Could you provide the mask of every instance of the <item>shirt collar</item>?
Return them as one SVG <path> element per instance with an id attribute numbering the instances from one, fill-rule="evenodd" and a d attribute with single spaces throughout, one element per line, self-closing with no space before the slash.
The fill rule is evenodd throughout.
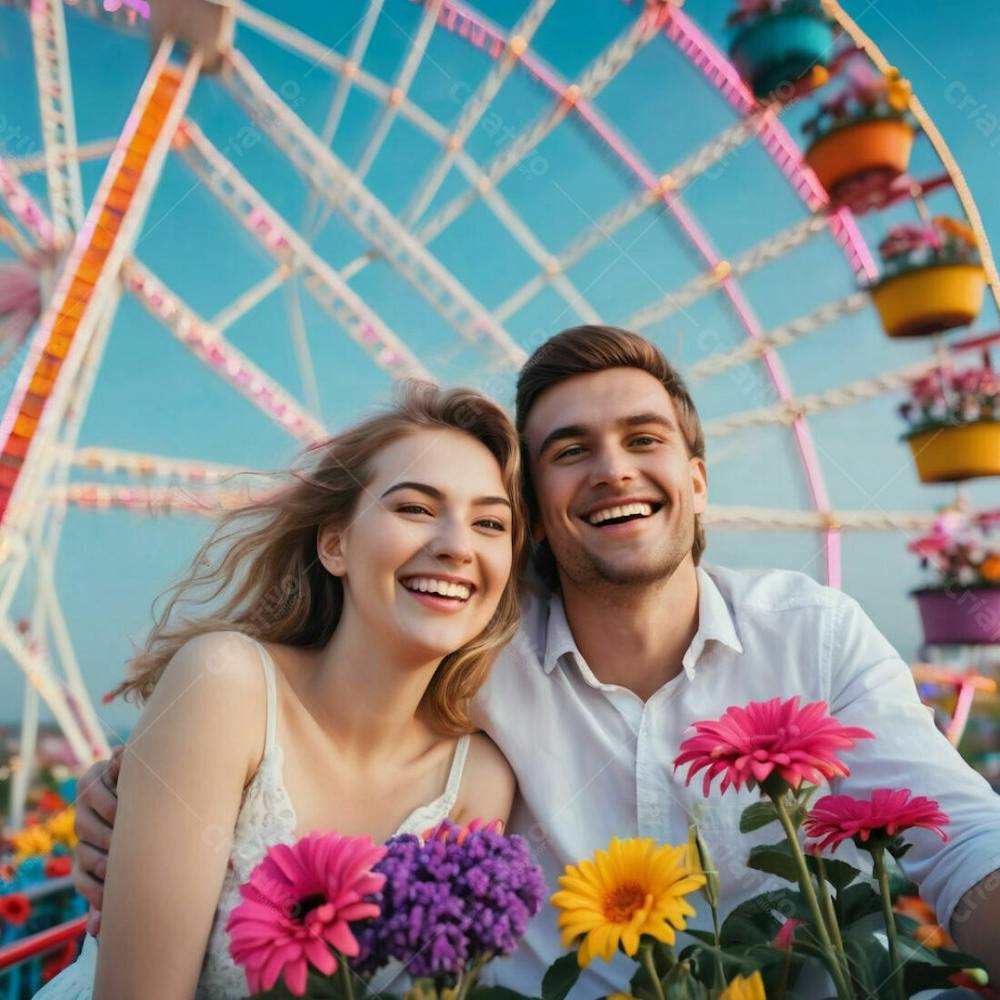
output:
<path id="1" fill-rule="evenodd" d="M 699 628 L 683 659 L 683 670 L 689 678 L 693 676 L 695 666 L 709 640 L 714 640 L 741 654 L 743 650 L 730 609 L 712 576 L 699 565 L 697 569 L 699 589 Z M 545 673 L 550 674 L 561 658 L 568 653 L 574 654 L 578 661 L 582 660 L 570 628 L 560 593 L 553 591 L 550 596 L 542 662 Z"/>

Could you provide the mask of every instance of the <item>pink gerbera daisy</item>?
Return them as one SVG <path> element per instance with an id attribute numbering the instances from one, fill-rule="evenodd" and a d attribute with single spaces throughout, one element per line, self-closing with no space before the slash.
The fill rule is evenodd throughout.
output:
<path id="1" fill-rule="evenodd" d="M 861 847 L 893 838 L 907 829 L 921 827 L 935 831 L 944 841 L 948 839 L 942 828 L 950 820 L 936 802 L 920 795 L 912 798 L 909 789 L 875 789 L 870 799 L 859 799 L 844 795 L 826 795 L 814 805 L 804 825 L 807 836 L 814 839 L 819 850 L 834 849 L 845 840 L 852 839 Z"/>
<path id="2" fill-rule="evenodd" d="M 282 973 L 288 990 L 297 997 L 305 994 L 309 965 L 329 976 L 338 969 L 337 959 L 332 949 L 346 956 L 357 956 L 359 948 L 350 923 L 379 915 L 380 907 L 368 897 L 381 890 L 386 877 L 370 870 L 387 852 L 368 837 L 345 837 L 333 833 L 308 835 L 292 846 L 276 845 L 254 869 L 248 881 L 240 889 L 243 901 L 234 909 L 226 926 L 230 936 L 230 954 L 235 962 L 244 967 L 251 994 L 270 990 Z"/>
<path id="3" fill-rule="evenodd" d="M 873 734 L 864 728 L 844 726 L 828 714 L 826 701 L 818 701 L 799 708 L 797 696 L 783 702 L 779 697 L 766 702 L 752 702 L 744 707 L 730 706 L 719 720 L 695 722 L 696 734 L 683 742 L 674 764 L 675 770 L 683 764 L 691 763 L 686 784 L 699 771 L 705 769 L 703 792 L 707 796 L 715 776 L 722 774 L 721 792 L 732 786 L 738 790 L 745 784 L 750 788 L 763 783 L 775 773 L 789 787 L 797 789 L 805 779 L 817 785 L 828 779 L 848 775 L 850 770 L 837 758 L 835 751 L 851 748 L 860 738 L 873 738 Z"/>

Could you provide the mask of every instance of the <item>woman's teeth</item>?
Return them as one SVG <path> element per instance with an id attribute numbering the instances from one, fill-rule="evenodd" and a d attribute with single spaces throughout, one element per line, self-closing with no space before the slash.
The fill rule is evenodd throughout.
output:
<path id="1" fill-rule="evenodd" d="M 463 600 L 468 600 L 471 595 L 471 589 L 464 584 L 432 578 L 420 577 L 402 581 L 402 585 L 410 590 Z"/>

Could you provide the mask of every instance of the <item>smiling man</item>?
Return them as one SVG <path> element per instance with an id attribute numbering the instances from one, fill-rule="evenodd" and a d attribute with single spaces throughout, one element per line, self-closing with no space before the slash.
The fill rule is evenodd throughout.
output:
<path id="1" fill-rule="evenodd" d="M 801 574 L 784 571 L 742 572 L 700 565 L 705 542 L 699 519 L 708 504 L 704 441 L 696 409 L 680 377 L 645 338 L 615 328 L 590 326 L 569 329 L 547 341 L 531 356 L 518 381 L 517 407 L 536 550 L 535 568 L 523 585 L 521 630 L 501 655 L 473 706 L 473 718 L 498 744 L 515 770 L 519 785 L 509 829 L 527 837 L 554 891 L 564 868 L 606 847 L 613 835 L 682 844 L 695 818 L 721 875 L 722 913 L 776 883 L 745 865 L 750 846 L 778 839 L 772 827 L 740 835 L 739 814 L 757 795 L 746 790 L 705 796 L 673 772 L 672 761 L 694 721 L 719 717 L 729 705 L 799 696 L 803 703 L 824 699 L 840 722 L 873 730 L 877 738 L 841 755 L 853 773 L 835 789 L 862 797 L 881 787 L 906 788 L 938 800 L 951 819 L 945 845 L 931 831 L 915 831 L 905 867 L 962 948 L 990 962 L 992 975 L 1000 981 L 996 929 L 1000 924 L 1000 800 L 936 730 L 929 711 L 921 705 L 907 666 L 852 599 Z M 83 791 L 78 812 L 78 886 L 97 905 L 115 808 L 112 767 Z M 497 982 L 536 996 L 546 967 L 562 952 L 554 912 L 548 907 L 532 922 L 517 954 L 495 965 Z M 597 959 L 581 978 L 573 996 L 591 997 L 623 990 L 633 967 L 620 956 L 608 965 Z M 709 927 L 707 907 L 701 906 L 693 927 Z"/>

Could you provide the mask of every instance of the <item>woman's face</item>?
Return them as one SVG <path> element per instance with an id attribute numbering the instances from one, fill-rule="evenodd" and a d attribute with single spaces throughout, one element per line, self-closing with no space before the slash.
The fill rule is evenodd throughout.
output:
<path id="1" fill-rule="evenodd" d="M 497 461 L 483 444 L 462 432 L 448 429 L 417 430 L 383 448 L 374 459 L 372 480 L 360 496 L 350 525 L 338 533 L 330 528 L 320 532 L 320 555 L 328 569 L 343 580 L 345 591 L 344 623 L 351 622 L 369 632 L 380 647 L 388 640 L 407 662 L 430 662 L 455 651 L 484 631 L 495 612 L 512 568 L 512 510 Z"/>

